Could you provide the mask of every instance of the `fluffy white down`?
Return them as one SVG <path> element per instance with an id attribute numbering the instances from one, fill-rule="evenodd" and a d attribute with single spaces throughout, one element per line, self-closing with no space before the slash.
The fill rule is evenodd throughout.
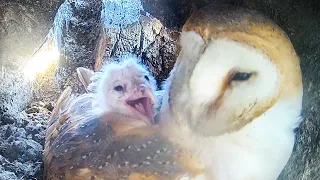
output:
<path id="1" fill-rule="evenodd" d="M 119 62 L 114 61 L 106 62 L 103 66 L 100 71 L 95 73 L 91 79 L 92 83 L 87 88 L 94 94 L 93 107 L 93 111 L 98 114 L 101 114 L 107 112 L 115 112 L 132 117 L 133 113 L 125 106 L 127 98 L 134 97 L 140 97 L 140 91 L 137 90 L 137 84 L 145 86 L 154 96 L 156 89 L 156 81 L 150 72 L 149 72 L 147 67 L 140 62 L 139 63 L 140 59 L 133 55 L 129 54 L 129 55 L 122 56 L 119 58 Z M 122 92 L 118 92 L 114 90 L 114 87 L 118 86 L 120 85 L 126 89 Z M 143 77 L 148 76 L 148 80 Z"/>
<path id="2" fill-rule="evenodd" d="M 238 131 L 214 137 L 201 137 L 190 132 L 190 130 L 176 131 L 174 136 L 179 138 L 180 144 L 191 150 L 208 167 L 214 167 L 210 170 L 215 180 L 276 180 L 282 170 L 290 157 L 294 143 L 295 136 L 293 131 L 300 121 L 300 117 L 302 97 L 302 91 L 301 94 L 286 100 L 279 98 L 275 104 L 264 113 Z M 207 47 L 206 51 L 199 61 L 190 79 L 190 84 L 192 103 L 197 106 L 201 104 L 215 99 L 223 78 L 227 72 L 234 68 L 244 71 L 254 71 L 258 72 L 258 76 L 248 82 L 231 84 L 233 88 L 225 92 L 226 99 L 220 108 L 225 112 L 221 116 L 237 111 L 246 106 L 253 101 L 259 102 L 260 99 L 270 98 L 278 94 L 278 76 L 276 67 L 268 58 L 258 51 L 250 47 L 245 46 L 239 43 L 222 39 L 215 41 Z M 199 177 L 202 180 L 207 178 Z M 180 137 L 185 137 L 182 141 Z"/>
<path id="3" fill-rule="evenodd" d="M 217 180 L 246 180 L 250 179 L 259 180 L 276 180 L 282 170 L 290 157 L 294 143 L 294 125 L 299 119 L 299 114 L 294 110 L 289 108 L 287 102 L 279 102 L 265 113 L 237 132 L 227 134 L 214 138 L 209 138 L 202 141 L 196 137 L 193 138 L 193 144 L 197 142 L 197 147 L 202 147 L 198 149 L 194 149 L 195 152 L 199 153 L 200 159 L 207 164 L 212 164 L 213 166 L 212 173 Z"/>

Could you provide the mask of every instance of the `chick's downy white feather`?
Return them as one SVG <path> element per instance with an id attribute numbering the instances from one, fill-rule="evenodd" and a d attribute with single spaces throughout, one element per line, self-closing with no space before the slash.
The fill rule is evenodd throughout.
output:
<path id="1" fill-rule="evenodd" d="M 156 100 L 155 96 L 156 88 L 156 82 L 154 78 L 144 65 L 140 62 L 138 58 L 132 55 L 127 55 L 119 58 L 119 60 L 106 62 L 102 67 L 100 71 L 91 74 L 90 83 L 86 89 L 93 95 L 92 110 L 96 113 L 102 114 L 108 112 L 115 112 L 131 118 L 143 120 L 147 123 L 153 123 L 153 120 L 155 112 Z"/>

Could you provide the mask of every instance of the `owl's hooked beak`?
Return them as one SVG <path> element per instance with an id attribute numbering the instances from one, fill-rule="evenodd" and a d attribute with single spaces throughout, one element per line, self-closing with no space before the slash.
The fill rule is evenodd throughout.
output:
<path id="1" fill-rule="evenodd" d="M 136 114 L 138 118 L 144 121 L 149 125 L 154 124 L 154 118 L 155 112 L 153 107 L 156 103 L 155 95 L 154 94 L 150 88 L 143 84 L 139 84 L 134 94 L 126 100 L 126 106 L 135 114 Z"/>

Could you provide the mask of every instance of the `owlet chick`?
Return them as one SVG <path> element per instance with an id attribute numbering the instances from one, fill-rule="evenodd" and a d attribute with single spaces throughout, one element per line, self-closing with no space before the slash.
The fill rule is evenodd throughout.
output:
<path id="1" fill-rule="evenodd" d="M 100 130 L 99 119 L 95 118 L 106 113 L 112 114 L 114 118 L 109 118 L 108 130 L 107 134 L 109 135 L 114 133 L 121 134 L 126 132 L 133 128 L 154 124 L 155 107 L 156 102 L 155 98 L 156 82 L 153 76 L 148 72 L 144 66 L 138 63 L 138 59 L 132 56 L 121 57 L 121 62 L 108 62 L 98 73 L 84 68 L 77 68 L 79 77 L 84 85 L 88 85 L 87 89 L 88 93 L 75 97 L 71 93 L 71 89 L 67 88 L 60 97 L 51 118 L 46 135 L 46 140 L 44 157 L 46 172 L 46 177 L 54 177 L 54 172 L 50 170 L 57 162 L 65 164 L 79 164 L 76 157 L 84 152 L 89 152 L 89 149 L 83 149 L 82 145 L 90 148 L 94 148 L 96 143 L 99 139 L 99 135 L 104 136 Z M 64 154 L 57 155 L 56 152 L 63 150 Z M 85 128 L 91 124 L 95 128 Z M 108 146 L 108 142 L 104 141 L 105 145 Z M 83 138 L 71 138 L 80 136 Z M 83 164 L 89 163 L 83 160 Z M 97 140 L 92 140 L 92 138 L 98 138 Z M 72 159 L 67 155 L 72 155 Z"/>

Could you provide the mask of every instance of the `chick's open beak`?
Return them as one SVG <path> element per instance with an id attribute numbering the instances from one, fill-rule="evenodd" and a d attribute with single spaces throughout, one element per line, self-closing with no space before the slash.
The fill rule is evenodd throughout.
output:
<path id="1" fill-rule="evenodd" d="M 143 84 L 140 84 L 136 92 L 132 97 L 128 98 L 126 102 L 130 110 L 131 109 L 139 118 L 140 116 L 142 121 L 143 120 L 146 118 L 147 118 L 147 122 L 146 123 L 150 125 L 150 124 L 154 124 L 154 114 L 155 114 L 153 106 L 156 104 L 155 94 L 154 93 L 151 89 L 147 87 Z"/>

